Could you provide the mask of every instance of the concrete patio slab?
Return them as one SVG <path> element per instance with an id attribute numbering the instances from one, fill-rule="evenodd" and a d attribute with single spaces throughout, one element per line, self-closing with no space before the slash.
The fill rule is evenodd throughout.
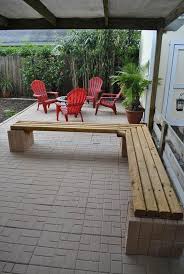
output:
<path id="1" fill-rule="evenodd" d="M 0 273 L 39 274 L 43 273 L 58 274 L 95 274 L 99 273 L 148 274 L 184 274 L 184 258 L 175 259 L 167 258 L 157 258 L 141 256 L 126 256 L 125 251 L 125 224 L 127 213 L 128 201 L 131 196 L 131 188 L 129 180 L 127 160 L 120 157 L 120 141 L 114 134 L 89 134 L 57 132 L 35 132 L 35 143 L 30 149 L 23 153 L 9 153 L 7 131 L 12 123 L 21 120 L 56 121 L 54 105 L 46 115 L 42 109 L 36 112 L 36 104 L 21 113 L 0 125 Z M 118 116 L 114 115 L 111 111 L 104 108 L 100 109 L 96 117 L 91 106 L 86 105 L 83 112 L 84 120 L 88 122 L 109 123 L 127 123 L 125 115 L 120 105 L 118 107 Z M 71 117 L 69 121 L 79 121 L 81 120 Z M 60 122 L 65 123 L 64 118 L 60 115 Z"/>

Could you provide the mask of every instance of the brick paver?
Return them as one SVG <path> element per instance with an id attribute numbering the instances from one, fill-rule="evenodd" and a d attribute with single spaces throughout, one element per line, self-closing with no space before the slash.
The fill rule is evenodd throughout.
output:
<path id="1" fill-rule="evenodd" d="M 55 111 L 53 105 L 46 116 L 42 111 L 36 111 L 35 104 L 19 115 L 0 125 L 0 273 L 35 274 L 100 274 L 109 273 L 116 274 L 120 273 L 127 274 L 184 274 L 184 259 L 156 258 L 141 256 L 126 256 L 125 251 L 125 224 L 127 212 L 128 201 L 131 195 L 127 160 L 120 157 L 120 140 L 115 135 L 47 132 L 35 132 L 35 144 L 27 151 L 23 153 L 10 153 L 7 140 L 7 131 L 12 123 L 18 120 L 32 120 L 55 121 Z M 126 118 L 119 105 L 119 115 L 115 116 L 110 110 L 100 109 L 96 117 L 94 111 L 90 106 L 84 107 L 84 118 L 85 122 L 114 123 L 118 122 L 127 123 Z M 80 121 L 79 118 L 70 118 L 70 121 Z M 59 119 L 64 122 L 62 115 Z"/>

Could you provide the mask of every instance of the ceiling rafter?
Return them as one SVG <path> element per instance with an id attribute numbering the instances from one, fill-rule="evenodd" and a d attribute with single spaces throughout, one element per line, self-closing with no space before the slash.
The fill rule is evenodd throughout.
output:
<path id="1" fill-rule="evenodd" d="M 167 17 L 165 19 L 165 27 L 169 25 L 171 23 L 181 15 L 184 13 L 184 0 L 180 2 L 175 9 L 171 11 Z"/>
<path id="2" fill-rule="evenodd" d="M 109 13 L 109 4 L 108 0 L 103 0 L 104 15 L 105 17 L 105 27 L 108 27 Z"/>
<path id="3" fill-rule="evenodd" d="M 95 28 L 102 29 L 106 28 L 117 29 L 134 29 L 141 30 L 145 29 L 150 30 L 155 30 L 164 27 L 164 22 L 165 22 L 163 18 L 116 18 L 108 17 L 108 27 L 105 26 L 104 18 L 93 18 L 89 19 L 77 18 L 57 18 L 57 22 L 55 26 L 51 25 L 50 23 L 43 19 L 9 19 L 7 28 L 0 26 L 1 29 L 54 29 L 52 28 L 59 29 L 72 29 L 76 28 L 81 29 L 97 29 Z"/>
<path id="4" fill-rule="evenodd" d="M 8 19 L 5 17 L 1 15 L 0 16 L 0 26 L 3 26 L 7 27 L 8 25 Z"/>
<path id="5" fill-rule="evenodd" d="M 56 25 L 56 18 L 46 6 L 39 0 L 23 0 L 24 2 L 30 6 L 41 15 L 51 24 L 54 26 Z"/>

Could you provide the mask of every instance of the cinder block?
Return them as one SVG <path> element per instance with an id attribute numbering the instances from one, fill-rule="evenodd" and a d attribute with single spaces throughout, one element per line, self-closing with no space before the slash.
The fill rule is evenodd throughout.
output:
<path id="1" fill-rule="evenodd" d="M 176 230 L 176 235 L 175 240 L 178 242 L 184 242 L 184 226 L 183 222 L 178 221 L 177 227 Z"/>
<path id="2" fill-rule="evenodd" d="M 173 247 L 174 243 L 171 241 L 163 241 L 161 244 L 161 246 L 159 250 L 159 256 L 164 257 L 170 257 L 171 255 L 171 251 Z"/>
<path id="3" fill-rule="evenodd" d="M 158 240 L 162 239 L 164 230 L 165 222 L 167 221 L 158 219 L 153 219 L 152 229 L 152 233 L 151 238 L 153 240 Z"/>
<path id="4" fill-rule="evenodd" d="M 25 151 L 25 149 L 29 148 L 34 142 L 33 132 L 26 132 L 23 130 L 11 130 L 7 132 L 9 133 L 8 134 L 9 146 L 11 152 L 21 152 Z"/>
<path id="5" fill-rule="evenodd" d="M 161 245 L 162 242 L 159 240 L 151 240 L 150 242 L 150 246 L 148 251 L 148 255 L 151 256 L 159 256 L 159 253 Z"/>
<path id="6" fill-rule="evenodd" d="M 148 254 L 148 252 L 150 244 L 150 240 L 149 238 L 143 239 L 145 238 L 139 238 L 138 241 L 138 253 L 136 254 L 143 255 L 147 256 Z"/>
<path id="7" fill-rule="evenodd" d="M 147 219 L 149 218 L 145 219 L 147 218 L 141 218 L 140 229 L 139 238 L 144 239 L 148 241 L 151 238 L 153 226 L 153 219 L 151 218 Z"/>
<path id="8" fill-rule="evenodd" d="M 170 241 L 175 240 L 177 227 L 177 221 L 171 220 L 166 220 L 166 222 L 164 226 L 163 231 L 162 237 L 163 241 Z"/>

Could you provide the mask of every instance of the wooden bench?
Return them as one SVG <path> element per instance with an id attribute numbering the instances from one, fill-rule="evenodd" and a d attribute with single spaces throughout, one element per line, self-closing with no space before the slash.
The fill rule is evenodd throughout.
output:
<path id="1" fill-rule="evenodd" d="M 129 171 L 131 179 L 133 192 L 133 203 L 134 213 L 136 217 L 151 217 L 178 220 L 183 218 L 183 212 L 180 205 L 160 158 L 155 147 L 148 129 L 145 125 L 113 124 L 78 123 L 72 123 L 62 124 L 58 122 L 40 122 L 20 121 L 11 126 L 11 130 L 8 132 L 10 152 L 23 151 L 34 143 L 33 131 L 56 131 L 98 133 L 115 133 L 117 136 L 122 138 L 122 157 L 128 155 Z"/>

